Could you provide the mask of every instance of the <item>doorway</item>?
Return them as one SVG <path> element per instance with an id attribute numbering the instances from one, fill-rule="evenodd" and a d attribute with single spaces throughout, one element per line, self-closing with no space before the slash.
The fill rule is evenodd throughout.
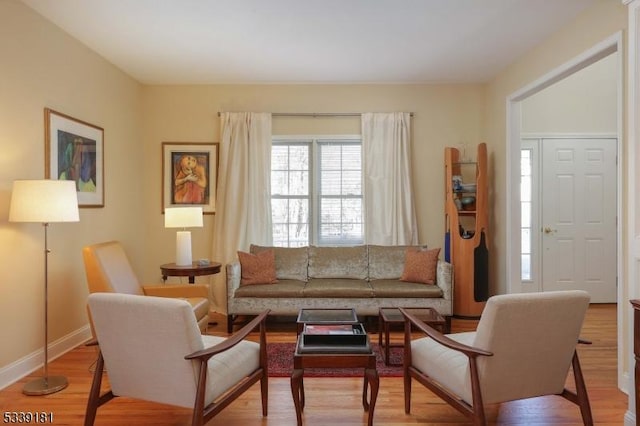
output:
<path id="1" fill-rule="evenodd" d="M 621 144 L 623 108 L 623 74 L 622 33 L 618 32 L 575 58 L 553 70 L 507 97 L 507 117 L 506 170 L 507 180 L 506 209 L 506 236 L 506 287 L 507 293 L 520 293 L 526 291 L 521 276 L 521 228 L 520 181 L 521 169 L 520 165 L 522 130 L 522 102 L 527 99 L 560 81 L 612 54 L 616 54 L 616 74 L 617 86 L 615 103 L 616 129 L 614 136 L 617 140 L 617 152 L 622 152 Z M 622 284 L 617 289 L 616 301 L 618 305 L 617 313 L 618 321 L 618 386 L 622 389 L 628 389 L 628 380 L 624 370 L 623 329 L 624 320 L 620 306 L 624 301 Z M 625 283 L 626 279 L 622 254 L 622 223 L 616 223 L 616 275 L 618 282 Z M 619 163 L 616 168 L 616 216 L 622 219 L 622 169 Z"/>

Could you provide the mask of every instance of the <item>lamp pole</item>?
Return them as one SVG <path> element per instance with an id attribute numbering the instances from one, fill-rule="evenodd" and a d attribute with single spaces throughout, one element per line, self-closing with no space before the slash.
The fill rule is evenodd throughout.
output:
<path id="1" fill-rule="evenodd" d="M 44 376 L 27 383 L 22 390 L 25 395 L 45 395 L 57 392 L 67 387 L 68 382 L 65 376 L 53 376 L 49 377 L 48 372 L 48 257 L 50 250 L 48 247 L 48 237 L 47 233 L 49 224 L 50 223 L 46 222 L 42 224 L 44 229 L 44 320 L 45 324 L 44 329 Z"/>

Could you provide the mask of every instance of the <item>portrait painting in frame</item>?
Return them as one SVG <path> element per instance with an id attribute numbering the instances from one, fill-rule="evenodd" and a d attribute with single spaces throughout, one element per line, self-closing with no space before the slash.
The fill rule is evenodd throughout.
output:
<path id="1" fill-rule="evenodd" d="M 203 143 L 187 142 L 162 142 L 163 167 L 162 202 L 162 213 L 168 207 L 202 206 L 204 214 L 215 214 L 219 144 L 207 142 Z"/>

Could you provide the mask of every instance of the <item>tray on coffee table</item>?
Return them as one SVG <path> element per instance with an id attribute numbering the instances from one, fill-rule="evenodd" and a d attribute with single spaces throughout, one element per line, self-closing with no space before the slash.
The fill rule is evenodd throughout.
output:
<path id="1" fill-rule="evenodd" d="M 319 325 L 326 324 L 358 324 L 357 316 L 354 308 L 334 309 L 312 308 L 314 309 L 302 309 L 300 310 L 296 321 L 298 334 L 302 332 L 304 324 L 315 324 Z"/>
<path id="2" fill-rule="evenodd" d="M 300 338 L 302 346 L 306 348 L 311 347 L 341 346 L 350 347 L 366 346 L 368 342 L 367 334 L 362 324 L 305 324 Z"/>

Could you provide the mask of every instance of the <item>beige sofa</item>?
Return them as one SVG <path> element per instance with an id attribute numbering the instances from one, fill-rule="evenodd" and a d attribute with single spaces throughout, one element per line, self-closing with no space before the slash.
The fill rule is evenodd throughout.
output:
<path id="1" fill-rule="evenodd" d="M 226 265 L 228 332 L 232 331 L 234 319 L 239 315 L 256 315 L 268 308 L 271 315 L 295 316 L 301 308 L 354 308 L 358 315 L 366 316 L 377 315 L 379 307 L 433 307 L 446 318 L 449 330 L 453 301 L 451 264 L 438 260 L 436 283 L 432 285 L 400 281 L 404 266 L 406 246 L 383 246 L 369 245 L 349 247 L 304 247 L 298 248 L 264 247 L 251 245 L 251 252 L 255 254 L 266 249 L 274 249 L 277 283 L 241 286 L 241 266 L 238 260 Z"/>

